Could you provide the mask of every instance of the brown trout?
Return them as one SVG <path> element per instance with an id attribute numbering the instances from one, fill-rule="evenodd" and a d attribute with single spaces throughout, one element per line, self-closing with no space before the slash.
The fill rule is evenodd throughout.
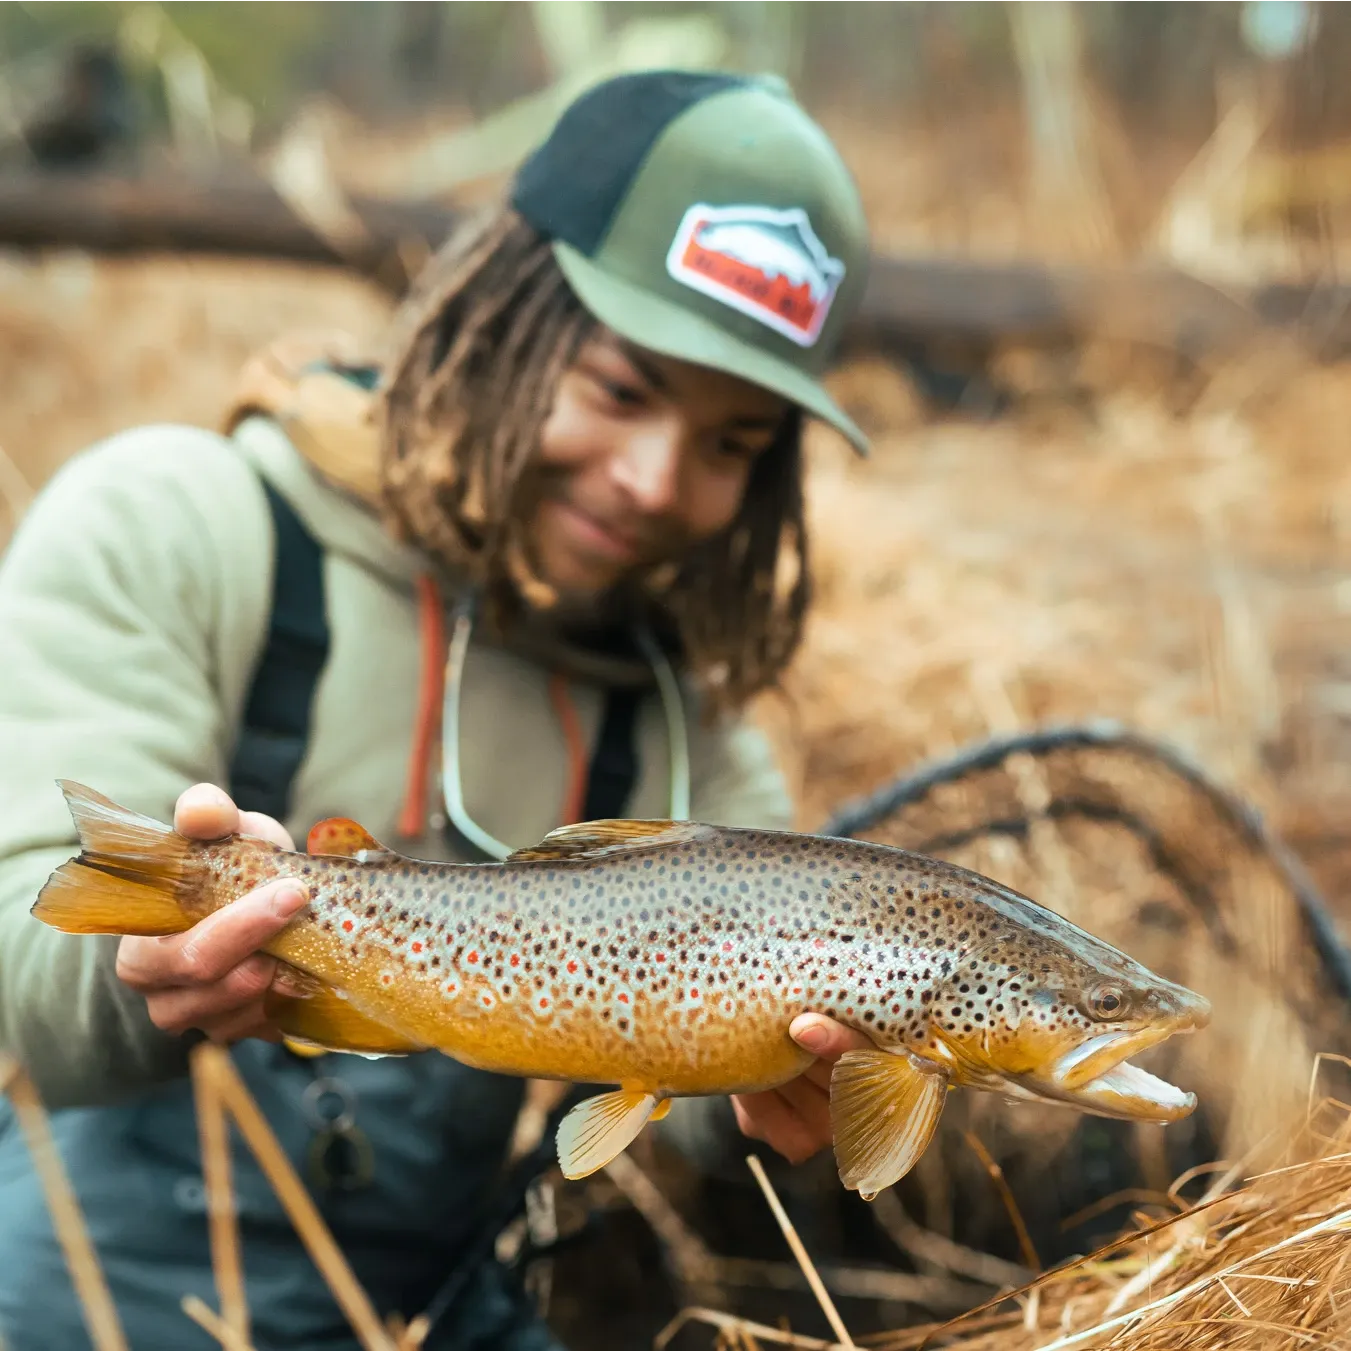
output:
<path id="1" fill-rule="evenodd" d="M 1209 1022 L 1210 1004 L 1021 894 L 962 868 L 895 848 L 853 840 L 674 821 L 598 821 L 560 828 L 502 862 L 459 864 L 411 860 L 386 849 L 356 823 L 336 817 L 315 826 L 301 854 L 246 835 L 199 843 L 72 782 L 62 781 L 82 852 L 51 875 L 31 913 L 66 933 L 176 934 L 270 879 L 295 878 L 308 887 L 310 902 L 266 949 L 308 981 L 308 997 L 271 996 L 273 1019 L 285 1035 L 323 1048 L 372 1055 L 436 1050 L 484 1071 L 618 1087 L 583 1101 L 559 1125 L 557 1156 L 567 1178 L 583 1177 L 608 1163 L 677 1097 L 763 1091 L 795 1077 L 813 1058 L 787 1035 L 793 1017 L 813 1010 L 863 1032 L 874 1047 L 845 1054 L 831 1071 L 830 1108 L 840 1181 L 869 1199 L 905 1175 L 933 1137 L 948 1091 L 960 1085 L 1112 1117 L 1169 1122 L 1190 1114 L 1196 1098 L 1128 1062 L 1130 1056 Z"/>

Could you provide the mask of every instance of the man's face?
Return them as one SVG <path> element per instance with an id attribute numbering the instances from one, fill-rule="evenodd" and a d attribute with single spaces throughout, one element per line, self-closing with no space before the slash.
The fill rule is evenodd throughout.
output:
<path id="1" fill-rule="evenodd" d="M 726 527 L 736 517 L 754 460 L 769 448 L 788 409 L 781 397 L 730 375 L 640 349 L 603 330 L 585 344 L 573 366 L 561 378 L 553 408 L 542 429 L 530 539 L 544 580 L 565 596 L 587 597 L 606 591 L 634 570 L 681 557 L 689 548 Z"/>

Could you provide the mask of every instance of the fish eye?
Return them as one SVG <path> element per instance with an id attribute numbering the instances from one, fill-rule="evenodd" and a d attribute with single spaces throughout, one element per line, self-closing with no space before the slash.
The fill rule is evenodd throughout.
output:
<path id="1" fill-rule="evenodd" d="M 1103 1018 L 1113 1018 L 1122 1013 L 1126 1005 L 1125 993 L 1116 986 L 1101 986 L 1093 991 L 1089 1000 L 1090 1008 L 1095 1016 Z"/>

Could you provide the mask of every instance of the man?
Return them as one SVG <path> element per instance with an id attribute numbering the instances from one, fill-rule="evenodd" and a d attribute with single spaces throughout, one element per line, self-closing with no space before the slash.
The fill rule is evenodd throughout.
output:
<path id="1" fill-rule="evenodd" d="M 224 1043 L 381 1312 L 416 1316 L 456 1270 L 466 1283 L 432 1344 L 524 1350 L 554 1345 L 504 1274 L 477 1247 L 523 1087 L 432 1054 L 380 1061 L 300 1054 L 280 1038 L 263 1009 L 276 964 L 257 951 L 307 900 L 294 885 L 266 886 L 178 938 L 113 940 L 62 936 L 28 915 L 42 882 L 76 847 L 56 777 L 75 778 L 202 839 L 241 829 L 290 843 L 325 815 L 351 816 L 404 852 L 428 858 L 498 858 L 568 820 L 624 815 L 788 827 L 792 807 L 764 740 L 740 710 L 781 673 L 797 646 L 810 589 L 802 499 L 801 418 L 821 416 L 863 449 L 863 437 L 818 382 L 865 281 L 866 233 L 856 188 L 831 144 L 775 82 L 671 71 L 616 79 L 579 98 L 514 181 L 508 202 L 449 241 L 400 311 L 383 361 L 366 362 L 328 342 L 283 344 L 253 364 L 223 435 L 182 427 L 135 428 L 72 459 L 30 508 L 0 572 L 0 1041 L 37 1079 L 133 1345 L 208 1346 L 178 1309 L 186 1292 L 213 1300 L 188 1054 L 202 1034 Z M 67 1350 L 86 1341 L 40 1195 L 15 1128 L 0 1124 L 0 1334 L 11 1351 Z M 262 1177 L 238 1152 L 236 1183 L 256 1341 L 274 1349 L 351 1345 L 342 1318 Z M 846 1029 L 808 1015 L 793 1034 L 825 1059 L 792 1085 L 733 1104 L 740 1129 L 799 1161 L 828 1143 L 828 1060 L 857 1041 Z M 691 1151 L 717 1146 L 725 1102 L 683 1102 L 662 1127 Z"/>

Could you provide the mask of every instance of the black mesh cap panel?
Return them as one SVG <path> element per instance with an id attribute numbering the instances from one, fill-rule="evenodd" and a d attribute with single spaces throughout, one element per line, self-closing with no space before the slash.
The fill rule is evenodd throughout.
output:
<path id="1" fill-rule="evenodd" d="M 521 216 L 545 235 L 570 245 L 588 257 L 594 253 L 649 149 L 673 119 L 695 103 L 711 95 L 763 82 L 741 75 L 676 71 L 649 71 L 616 77 L 581 95 L 564 113 L 547 140 L 523 164 L 513 184 L 511 203 Z"/>

